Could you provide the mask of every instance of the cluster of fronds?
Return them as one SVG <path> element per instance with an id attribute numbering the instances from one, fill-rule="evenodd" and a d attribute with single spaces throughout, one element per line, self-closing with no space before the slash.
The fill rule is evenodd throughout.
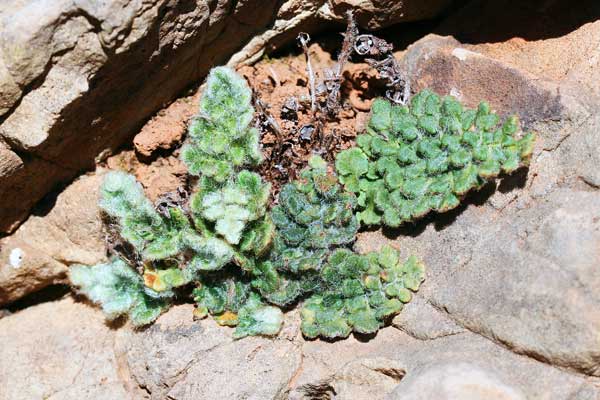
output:
<path id="1" fill-rule="evenodd" d="M 114 319 L 122 315 L 128 315 L 135 325 L 145 325 L 155 320 L 168 305 L 168 299 L 162 293 L 144 285 L 144 281 L 137 272 L 124 262 L 116 258 L 108 263 L 95 265 L 90 267 L 78 265 L 71 267 L 70 272 L 71 283 L 79 288 L 92 301 L 100 305 L 108 319 Z"/>
<path id="2" fill-rule="evenodd" d="M 496 177 L 501 173 L 510 173 L 529 163 L 535 137 L 532 133 L 520 134 L 518 120 L 513 115 L 500 126 L 498 116 L 491 112 L 488 103 L 481 103 L 477 110 L 465 109 L 453 96 L 441 98 L 427 89 L 412 97 L 410 106 L 397 106 L 384 99 L 378 99 L 374 101 L 366 133 L 357 137 L 357 147 L 340 152 L 336 160 L 336 168 L 347 190 L 358 194 L 358 218 L 363 224 L 372 225 L 382 223 L 391 227 L 397 227 L 403 223 L 417 219 L 432 211 L 445 212 L 458 206 L 462 197 L 469 191 L 480 187 L 487 181 Z"/>
<path id="3" fill-rule="evenodd" d="M 156 318 L 177 293 L 176 288 L 192 283 L 197 286 L 194 294 L 199 304 L 198 316 L 211 312 L 220 322 L 237 326 L 234 336 L 241 337 L 250 334 L 274 334 L 282 324 L 282 312 L 277 308 L 264 304 L 256 294 L 249 293 L 249 285 L 240 283 L 234 285 L 228 275 L 220 271 L 230 264 L 235 264 L 245 270 L 252 271 L 254 263 L 269 250 L 274 234 L 274 226 L 267 212 L 270 186 L 262 181 L 259 175 L 243 168 L 256 166 L 261 160 L 258 131 L 250 126 L 253 115 L 250 90 L 244 80 L 228 68 L 214 68 L 208 79 L 206 91 L 201 101 L 199 115 L 190 126 L 188 142 L 182 150 L 182 158 L 192 175 L 199 176 L 199 181 L 189 203 L 189 211 L 179 207 L 170 207 L 160 214 L 145 196 L 141 186 L 132 176 L 118 172 L 109 173 L 104 181 L 100 206 L 119 225 L 121 238 L 131 244 L 139 255 L 144 266 L 143 277 L 139 277 L 135 271 L 118 260 L 114 260 L 110 266 L 78 267 L 72 270 L 71 281 L 94 301 L 103 305 L 110 304 L 110 293 L 129 302 L 114 308 L 110 315 L 129 314 L 134 325 L 144 325 Z M 153 310 L 138 318 L 137 307 L 147 304 Z M 233 288 L 237 292 L 239 285 L 240 296 L 233 296 L 228 292 Z M 161 301 L 149 301 L 156 298 Z"/>
<path id="4" fill-rule="evenodd" d="M 340 182 L 322 158 L 314 156 L 298 180 L 283 186 L 276 205 L 268 210 L 270 186 L 251 170 L 261 162 L 258 131 L 250 125 L 253 115 L 251 92 L 244 80 L 229 69 L 220 66 L 210 73 L 198 116 L 189 127 L 189 137 L 181 156 L 197 183 L 187 204 L 165 206 L 159 212 L 145 196 L 142 187 L 130 174 L 110 172 L 102 185 L 100 207 L 119 229 L 120 237 L 134 250 L 136 265 L 129 265 L 116 255 L 107 264 L 71 267 L 70 282 L 102 308 L 110 319 L 127 314 L 136 327 L 153 322 L 183 290 L 192 285 L 196 318 L 212 315 L 220 325 L 235 326 L 234 337 L 278 334 L 284 320 L 280 308 L 303 300 L 301 329 L 306 337 L 346 338 L 351 332 L 373 334 L 407 303 L 425 278 L 424 266 L 414 256 L 402 263 L 396 250 L 385 246 L 380 252 L 360 255 L 348 249 L 355 240 L 360 223 L 396 226 L 424 215 L 431 210 L 445 211 L 457 206 L 463 194 L 503 172 L 509 173 L 528 163 L 534 138 L 532 134 L 518 136 L 518 122 L 511 117 L 502 125 L 484 102 L 475 110 L 464 109 L 455 99 L 425 91 L 413 97 L 410 107 L 394 106 L 386 100 L 375 100 L 367 132 L 357 138 L 358 147 L 342 151 L 335 160 Z"/>
<path id="5" fill-rule="evenodd" d="M 270 259 L 260 264 L 255 271 L 254 285 L 266 299 L 275 304 L 282 306 L 293 303 L 301 296 L 314 290 L 320 283 L 319 272 L 326 258 L 334 248 L 350 244 L 355 240 L 358 229 L 358 223 L 353 211 L 356 202 L 355 195 L 343 191 L 334 174 L 328 173 L 326 161 L 314 155 L 309 161 L 309 167 L 302 171 L 299 180 L 285 185 L 280 192 L 278 204 L 272 210 L 272 218 L 277 228 Z"/>
<path id="6" fill-rule="evenodd" d="M 413 292 L 417 291 L 425 277 L 423 264 L 413 257 L 401 264 L 397 250 L 386 245 L 380 252 L 363 255 L 356 254 L 346 249 L 338 249 L 329 258 L 321 273 L 323 287 L 305 302 L 301 311 L 302 323 L 301 328 L 305 336 L 312 338 L 319 336 L 330 338 L 346 337 L 353 331 L 364 334 L 376 333 L 390 317 L 400 312 L 404 304 L 411 300 Z"/>

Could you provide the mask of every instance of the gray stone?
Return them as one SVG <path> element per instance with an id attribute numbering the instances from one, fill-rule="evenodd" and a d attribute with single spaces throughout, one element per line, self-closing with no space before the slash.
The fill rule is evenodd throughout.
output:
<path id="1" fill-rule="evenodd" d="M 447 378 L 454 390 L 465 389 L 465 379 L 461 380 L 460 366 L 468 365 L 471 373 L 463 374 L 472 381 L 477 380 L 482 390 L 487 389 L 510 394 L 516 399 L 538 399 L 555 400 L 589 398 L 576 396 L 600 396 L 600 391 L 588 378 L 565 372 L 525 356 L 517 355 L 479 335 L 469 332 L 427 340 L 418 340 L 400 331 L 388 328 L 379 331 L 376 337 L 368 340 L 353 337 L 337 342 L 314 341 L 304 342 L 301 348 L 303 359 L 302 368 L 291 386 L 289 399 L 332 398 L 350 400 L 359 398 L 378 399 L 401 399 L 405 398 L 444 399 L 432 379 L 443 381 Z M 412 397 L 418 387 L 431 396 Z M 433 383 L 426 385 L 420 383 L 431 379 Z M 459 396 L 448 398 L 463 399 Z"/>
<path id="2" fill-rule="evenodd" d="M 523 116 L 524 126 L 537 132 L 538 139 L 530 168 L 469 195 L 464 205 L 445 215 L 435 215 L 398 232 L 388 232 L 389 238 L 380 234 L 366 233 L 356 246 L 365 252 L 392 239 L 405 254 L 412 253 L 419 255 L 428 267 L 428 278 L 420 293 L 427 302 L 465 328 L 483 335 L 515 352 L 590 375 L 600 375 L 600 272 L 597 267 L 600 262 L 600 194 L 594 184 L 597 174 L 600 118 L 593 110 L 598 110 L 598 98 L 593 95 L 594 85 L 585 81 L 577 85 L 570 79 L 533 79 L 529 72 L 518 68 L 504 60 L 493 59 L 484 53 L 494 53 L 487 45 L 460 45 L 453 39 L 428 36 L 409 48 L 403 62 L 413 70 L 415 89 L 431 86 L 441 94 L 458 94 L 465 103 L 475 105 L 480 99 L 488 99 L 493 108 L 505 114 L 514 112 Z M 576 41 L 558 41 L 557 47 L 563 46 L 576 47 Z M 600 23 L 595 23 L 587 32 L 600 32 Z M 583 46 L 589 36 L 574 35 Z M 576 92 L 587 92 L 588 96 L 573 97 Z M 600 58 L 596 57 L 592 61 L 600 68 Z"/>
<path id="3" fill-rule="evenodd" d="M 190 84 L 202 78 L 213 65 L 221 63 L 243 43 L 271 22 L 275 1 L 262 2 L 259 8 L 253 1 L 239 1 L 234 8 L 227 2 L 210 3 L 179 0 L 127 1 L 98 2 L 81 0 L 76 1 L 30 2 L 12 0 L 3 5 L 0 15 L 0 73 L 1 97 L 0 135 L 21 158 L 22 168 L 14 173 L 0 172 L 0 191 L 15 194 L 3 200 L 0 210 L 0 232 L 14 229 L 16 221 L 22 220 L 37 201 L 57 184 L 73 178 L 83 169 L 92 167 L 96 156 L 107 149 L 116 149 L 151 115 Z M 246 17 L 252 24 L 244 23 Z"/>
<path id="4" fill-rule="evenodd" d="M 193 321 L 191 305 L 177 306 L 157 320 L 155 324 L 144 331 L 126 335 L 122 340 L 127 343 L 127 362 L 135 380 L 150 393 L 152 399 L 162 399 L 167 398 L 180 400 L 193 399 L 271 399 L 280 398 L 288 389 L 288 384 L 301 362 L 301 356 L 296 345 L 282 334 L 275 339 L 256 337 L 233 340 L 231 336 L 232 329 L 218 326 L 213 320 Z"/>
<path id="5" fill-rule="evenodd" d="M 0 319 L 0 382 L 3 388 L 0 399 L 29 399 L 33 398 L 64 399 L 88 398 L 137 400 L 142 399 L 296 399 L 333 398 L 345 400 L 363 399 L 410 398 L 416 393 L 436 393 L 431 398 L 443 398 L 440 390 L 450 391 L 485 390 L 533 399 L 558 400 L 590 400 L 598 398 L 600 391 L 589 378 L 569 373 L 524 356 L 517 355 L 481 336 L 468 332 L 421 341 L 389 326 L 368 340 L 356 337 L 334 342 L 306 341 L 298 334 L 298 312 L 287 315 L 285 329 L 275 338 L 253 337 L 235 341 L 231 336 L 232 329 L 218 326 L 210 319 L 193 321 L 191 304 L 175 306 L 148 328 L 135 330 L 120 321 L 107 324 L 98 308 L 67 298 L 30 307 Z"/>
<path id="6" fill-rule="evenodd" d="M 84 304 L 74 302 L 70 297 L 61 301 L 46 303 L 28 308 L 21 312 L 0 319 L 0 384 L 2 388 L 0 392 L 0 400 L 20 400 L 41 399 L 56 400 L 84 398 L 103 399 L 142 399 L 142 391 L 135 385 L 130 392 L 128 383 L 120 375 L 127 373 L 122 368 L 113 350 L 114 338 L 114 331 L 105 325 L 103 316 L 95 310 Z"/>
<path id="7" fill-rule="evenodd" d="M 461 333 L 466 330 L 454 321 L 445 313 L 438 310 L 426 301 L 417 293 L 409 303 L 405 305 L 401 313 L 394 317 L 392 324 L 395 327 L 402 330 L 413 337 L 422 340 L 429 340 Z"/>
<path id="8" fill-rule="evenodd" d="M 471 363 L 440 363 L 422 369 L 401 382 L 387 399 L 418 400 L 453 400 L 457 399 L 466 400 L 525 400 L 526 398 L 521 392 L 499 380 L 493 372 L 485 370 Z"/>
<path id="9" fill-rule="evenodd" d="M 31 216 L 13 235 L 0 240 L 0 306 L 50 285 L 65 282 L 69 265 L 78 263 L 91 265 L 103 260 L 105 256 L 105 243 L 103 239 L 102 226 L 98 211 L 97 204 L 102 173 L 79 178 L 57 197 L 51 210 L 44 215 Z"/>
<path id="10" fill-rule="evenodd" d="M 358 24 L 371 30 L 380 29 L 399 22 L 408 22 L 431 19 L 437 16 L 442 11 L 453 5 L 451 0 L 400 1 L 390 0 L 330 0 L 325 3 L 320 12 L 325 18 L 330 18 L 342 22 L 346 20 L 346 11 L 354 11 Z"/>

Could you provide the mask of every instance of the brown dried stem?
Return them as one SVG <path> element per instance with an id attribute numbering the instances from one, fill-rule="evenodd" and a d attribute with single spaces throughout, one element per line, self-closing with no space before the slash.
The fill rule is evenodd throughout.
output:
<path id="1" fill-rule="evenodd" d="M 316 98 L 316 81 L 314 71 L 312 65 L 308 47 L 308 43 L 310 42 L 310 37 L 308 33 L 302 32 L 298 36 L 298 40 L 303 50 L 306 60 L 306 66 L 309 82 L 309 89 L 311 101 L 311 111 L 315 116 L 318 109 L 318 104 Z"/>
<path id="2" fill-rule="evenodd" d="M 376 57 L 378 59 L 370 58 L 366 58 L 365 61 L 379 72 L 380 77 L 387 81 L 386 86 L 387 86 L 386 97 L 393 102 L 404 105 L 407 103 L 410 97 L 410 82 L 408 78 L 402 71 L 397 61 L 392 52 L 394 47 L 384 40 L 372 35 L 364 34 L 358 36 L 355 41 L 354 49 L 358 55 Z"/>
<path id="3" fill-rule="evenodd" d="M 334 68 L 325 71 L 325 88 L 328 94 L 325 106 L 325 111 L 328 116 L 333 117 L 338 113 L 341 106 L 341 98 L 340 91 L 343 78 L 342 79 L 343 68 L 348 61 L 354 49 L 353 47 L 358 34 L 358 28 L 352 11 L 348 11 L 347 16 L 347 27 L 346 31 L 343 35 L 344 38 L 342 48 Z"/>

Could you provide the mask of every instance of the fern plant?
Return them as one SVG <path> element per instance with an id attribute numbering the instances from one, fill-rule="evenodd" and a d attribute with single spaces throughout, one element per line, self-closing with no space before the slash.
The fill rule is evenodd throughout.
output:
<path id="1" fill-rule="evenodd" d="M 464 194 L 503 173 L 510 173 L 529 162 L 535 136 L 518 132 L 518 122 L 513 116 L 498 126 L 499 119 L 484 102 L 475 110 L 464 109 L 455 99 L 424 91 L 414 97 L 409 107 L 395 106 L 385 100 L 375 100 L 367 132 L 357 138 L 358 146 L 339 153 L 335 163 L 339 178 L 321 157 L 312 157 L 298 179 L 283 186 L 276 205 L 269 209 L 270 185 L 252 170 L 261 162 L 258 131 L 250 125 L 253 117 L 252 94 L 245 81 L 228 68 L 218 67 L 210 73 L 197 117 L 192 122 L 180 156 L 196 182 L 189 202 L 157 211 L 133 176 L 120 172 L 108 173 L 102 185 L 100 206 L 134 254 L 132 266 L 115 254 L 107 263 L 90 266 L 73 266 L 70 271 L 71 284 L 101 307 L 110 320 L 126 314 L 137 327 L 153 322 L 178 297 L 190 289 L 196 305 L 194 314 L 198 319 L 212 315 L 218 324 L 235 327 L 234 339 L 252 335 L 276 335 L 284 322 L 281 308 L 301 302 L 301 331 L 306 337 L 343 338 L 353 333 L 374 334 L 407 303 L 426 277 L 423 264 L 413 257 L 401 263 L 398 252 L 390 247 L 362 256 L 351 251 L 361 222 L 367 226 L 382 223 L 393 227 L 420 217 L 432 210 L 442 212 L 456 207 Z"/>
<path id="2" fill-rule="evenodd" d="M 270 260 L 261 263 L 254 272 L 255 278 L 253 284 L 269 302 L 282 306 L 291 304 L 301 296 L 314 290 L 319 284 L 319 272 L 324 261 L 334 248 L 351 244 L 355 240 L 358 229 L 358 223 L 353 212 L 356 200 L 354 195 L 343 190 L 333 173 L 328 173 L 326 161 L 317 156 L 309 158 L 309 166 L 301 172 L 299 180 L 284 185 L 279 195 L 278 205 L 272 208 L 272 218 L 277 228 Z"/>
<path id="3" fill-rule="evenodd" d="M 398 252 L 389 246 L 384 246 L 380 252 L 373 252 L 366 255 L 358 255 L 346 249 L 337 249 L 330 257 L 321 274 L 323 287 L 305 302 L 301 311 L 302 322 L 301 328 L 305 336 L 312 338 L 319 336 L 330 338 L 346 337 L 353 331 L 364 334 L 376 333 L 390 317 L 400 312 L 404 304 L 411 300 L 413 292 L 417 291 L 425 277 L 423 264 L 413 257 L 401 264 Z"/>
<path id="4" fill-rule="evenodd" d="M 93 267 L 77 266 L 71 269 L 71 283 L 95 302 L 100 303 L 111 318 L 128 313 L 135 326 L 150 323 L 168 306 L 177 293 L 177 288 L 193 283 L 197 285 L 194 294 L 199 304 L 197 316 L 211 312 L 217 314 L 217 319 L 238 327 L 233 336 L 240 337 L 250 334 L 275 334 L 281 325 L 282 315 L 281 310 L 266 305 L 256 293 L 251 293 L 250 283 L 241 283 L 246 277 L 238 270 L 239 286 L 244 294 L 232 300 L 228 298 L 232 280 L 220 271 L 227 265 L 234 263 L 246 271 L 252 271 L 257 260 L 269 251 L 274 233 L 274 226 L 267 211 L 270 188 L 257 174 L 243 168 L 256 166 L 262 158 L 259 148 L 258 131 L 250 126 L 254 111 L 251 105 L 251 92 L 245 81 L 229 68 L 221 67 L 212 70 L 207 81 L 207 87 L 201 101 L 199 115 L 190 125 L 188 142 L 182 150 L 182 158 L 190 174 L 198 176 L 199 180 L 189 204 L 189 212 L 182 207 L 170 207 L 163 213 L 159 213 L 145 196 L 142 188 L 133 176 L 120 172 L 110 172 L 102 185 L 100 207 L 118 226 L 122 239 L 132 245 L 144 265 L 142 276 L 119 259 Z"/>
<path id="5" fill-rule="evenodd" d="M 397 227 L 403 223 L 420 218 L 431 211 L 445 212 L 458 206 L 462 197 L 471 190 L 479 188 L 486 182 L 503 173 L 508 174 L 529 163 L 535 138 L 532 133 L 521 134 L 516 116 L 509 117 L 501 126 L 499 117 L 490 111 L 490 106 L 483 101 L 476 110 L 464 108 L 454 97 L 441 97 L 427 89 L 412 97 L 409 107 L 393 105 L 388 100 L 378 99 L 374 101 L 366 133 L 357 137 L 357 147 L 340 152 L 336 159 L 336 168 L 346 189 L 358 195 L 358 219 L 365 225 L 384 224 L 391 227 Z"/>
<path id="6" fill-rule="evenodd" d="M 278 333 L 283 323 L 283 315 L 278 308 L 267 305 L 257 293 L 253 291 L 249 278 L 239 271 L 226 268 L 226 269 L 204 276 L 201 283 L 193 290 L 193 296 L 197 306 L 194 315 L 199 318 L 203 318 L 209 314 L 213 315 L 218 324 L 226 326 L 237 326 L 233 336 L 239 338 L 251 335 L 274 335 Z"/>
<path id="7" fill-rule="evenodd" d="M 76 287 L 92 301 L 101 306 L 108 319 L 115 319 L 122 315 L 128 315 L 134 326 L 141 326 L 151 323 L 168 307 L 168 300 L 171 294 L 163 291 L 157 291 L 150 287 L 144 285 L 144 281 L 137 272 L 120 259 L 116 258 L 104 264 L 99 264 L 91 267 L 79 265 L 70 267 L 69 275 L 71 283 Z"/>

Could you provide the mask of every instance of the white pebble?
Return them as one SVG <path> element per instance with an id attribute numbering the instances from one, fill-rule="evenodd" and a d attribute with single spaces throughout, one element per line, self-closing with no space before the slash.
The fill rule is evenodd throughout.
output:
<path id="1" fill-rule="evenodd" d="M 9 262 L 12 267 L 16 269 L 20 267 L 23 259 L 24 253 L 22 249 L 18 248 L 14 248 L 11 252 L 9 256 Z"/>

